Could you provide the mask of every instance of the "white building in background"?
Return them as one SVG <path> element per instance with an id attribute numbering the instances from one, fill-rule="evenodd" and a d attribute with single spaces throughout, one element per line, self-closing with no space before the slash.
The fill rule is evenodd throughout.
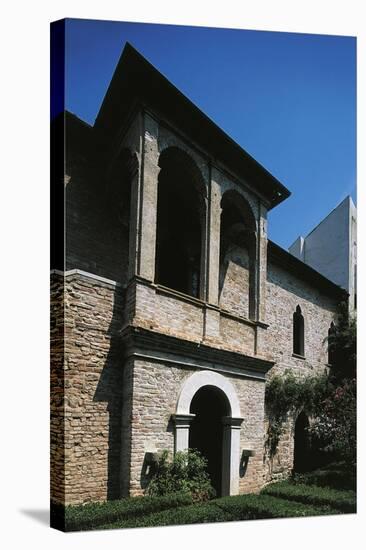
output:
<path id="1" fill-rule="evenodd" d="M 350 196 L 348 196 L 333 210 L 305 237 L 299 236 L 289 248 L 289 252 L 344 289 L 349 293 L 350 310 L 354 310 L 356 306 L 357 238 L 357 210 Z"/>

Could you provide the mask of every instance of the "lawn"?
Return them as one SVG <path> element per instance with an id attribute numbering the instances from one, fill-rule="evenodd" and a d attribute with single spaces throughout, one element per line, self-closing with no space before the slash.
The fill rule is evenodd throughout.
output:
<path id="1" fill-rule="evenodd" d="M 140 497 L 97 504 L 67 507 L 65 513 L 65 531 L 97 529 L 125 528 L 177 525 L 274 518 L 286 518 L 350 513 L 356 513 L 356 496 L 354 479 L 342 477 L 336 467 L 332 466 L 325 469 L 316 471 L 285 482 L 274 483 L 264 488 L 260 494 L 250 494 L 219 498 L 203 503 L 193 503 L 191 496 L 183 493 L 159 497 Z M 331 486 L 333 479 L 337 480 L 336 488 Z"/>

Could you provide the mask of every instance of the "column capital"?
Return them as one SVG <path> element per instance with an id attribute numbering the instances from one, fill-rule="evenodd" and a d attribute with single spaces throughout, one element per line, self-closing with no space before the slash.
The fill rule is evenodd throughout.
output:
<path id="1" fill-rule="evenodd" d="M 172 414 L 171 417 L 174 423 L 176 428 L 189 428 L 191 421 L 195 418 L 196 414 L 192 414 L 188 413 L 190 414 Z"/>
<path id="2" fill-rule="evenodd" d="M 222 423 L 226 426 L 233 428 L 237 428 L 240 429 L 240 427 L 244 419 L 240 417 L 238 417 L 224 416 L 222 419 Z"/>

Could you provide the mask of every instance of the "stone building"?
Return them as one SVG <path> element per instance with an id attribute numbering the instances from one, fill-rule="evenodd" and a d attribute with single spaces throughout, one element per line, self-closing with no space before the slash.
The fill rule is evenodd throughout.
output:
<path id="1" fill-rule="evenodd" d="M 265 456 L 265 378 L 290 368 L 300 376 L 325 369 L 328 361 L 325 340 L 338 303 L 347 295 L 337 285 L 267 239 L 267 212 L 289 196 L 289 191 L 232 140 L 130 46 L 126 45 L 93 128 L 68 112 L 55 120 L 53 131 L 53 202 L 56 206 L 53 217 L 51 420 L 51 493 L 53 501 L 69 504 L 142 494 L 149 482 L 152 456 L 163 449 L 173 451 L 197 446 L 208 458 L 210 475 L 218 494 L 229 495 L 259 490 L 271 478 L 288 475 L 292 468 L 294 448 L 294 422 L 290 424 L 273 462 Z M 61 146 L 66 135 L 65 160 Z M 65 212 L 56 207 L 64 202 Z"/>

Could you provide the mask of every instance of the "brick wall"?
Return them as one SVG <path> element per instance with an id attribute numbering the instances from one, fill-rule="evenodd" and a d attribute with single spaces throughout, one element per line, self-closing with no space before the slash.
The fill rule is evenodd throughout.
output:
<path id="1" fill-rule="evenodd" d="M 128 395 L 128 368 L 125 372 L 122 360 L 123 354 L 120 332 L 122 321 L 124 293 L 120 287 L 75 274 L 65 278 L 64 300 L 65 310 L 65 342 L 64 351 L 55 347 L 51 370 L 54 374 L 52 379 L 62 381 L 64 386 L 64 400 L 60 392 L 52 390 L 51 423 L 55 432 L 55 440 L 60 449 L 64 430 L 65 486 L 65 502 L 70 503 L 102 500 L 119 496 L 122 446 L 128 446 L 128 439 L 121 443 L 121 413 L 124 394 Z M 54 477 L 55 481 L 52 491 L 53 498 L 63 500 L 63 496 L 57 485 L 61 475 L 57 460 L 56 444 L 51 449 L 55 470 Z M 63 286 L 63 276 L 54 283 L 53 302 L 57 302 Z M 129 418 L 125 408 L 124 418 Z M 57 315 L 56 324 L 60 322 Z M 127 381 L 124 385 L 124 376 Z"/>
<path id="2" fill-rule="evenodd" d="M 242 317 L 249 318 L 249 257 L 247 249 L 233 245 L 226 254 L 220 270 L 220 298 L 219 303 L 222 308 Z"/>
<path id="3" fill-rule="evenodd" d="M 109 178 L 106 163 L 101 152 L 102 146 L 95 136 L 95 131 L 91 137 L 92 128 L 69 114 L 66 118 L 67 145 L 66 156 L 66 183 L 65 197 L 66 219 L 66 268 L 84 270 L 125 284 L 127 282 L 130 194 L 128 175 L 121 170 L 117 178 Z"/>

